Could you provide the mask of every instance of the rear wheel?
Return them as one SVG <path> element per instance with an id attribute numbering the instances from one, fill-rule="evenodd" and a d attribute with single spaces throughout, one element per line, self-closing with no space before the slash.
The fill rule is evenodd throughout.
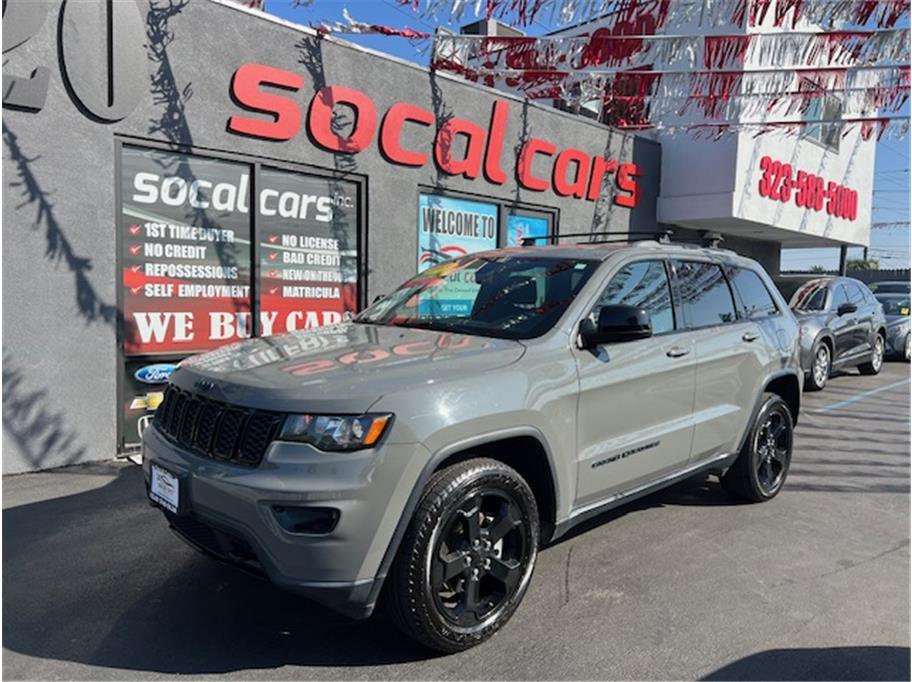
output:
<path id="1" fill-rule="evenodd" d="M 793 419 L 788 405 L 782 397 L 776 394 L 765 394 L 763 404 L 755 419 L 748 437 L 737 460 L 722 477 L 722 484 L 731 493 L 748 501 L 759 502 L 771 499 L 779 493 L 787 476 L 791 459 L 793 439 Z"/>
<path id="2" fill-rule="evenodd" d="M 812 352 L 812 366 L 805 387 L 807 391 L 818 391 L 824 388 L 828 380 L 831 371 L 832 361 L 831 353 L 828 345 L 822 341 L 817 341 Z"/>
<path id="3" fill-rule="evenodd" d="M 519 474 L 502 462 L 479 458 L 457 464 L 437 473 L 428 484 L 401 545 L 390 576 L 386 605 L 394 621 L 404 632 L 429 648 L 448 653 L 467 649 L 488 639 L 510 619 L 527 589 L 537 554 L 539 535 L 538 511 L 533 493 Z"/>
<path id="4" fill-rule="evenodd" d="M 879 332 L 875 337 L 874 345 L 870 361 L 859 366 L 860 373 L 867 375 L 876 375 L 881 371 L 884 359 L 885 345 L 884 338 Z"/>

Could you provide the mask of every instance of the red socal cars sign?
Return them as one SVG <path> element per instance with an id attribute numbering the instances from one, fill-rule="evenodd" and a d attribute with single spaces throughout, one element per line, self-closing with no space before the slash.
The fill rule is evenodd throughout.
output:
<path id="1" fill-rule="evenodd" d="M 532 137 L 525 141 L 518 158 L 515 173 L 520 186 L 532 191 L 546 191 L 551 187 L 558 195 L 594 201 L 599 198 L 604 177 L 614 173 L 618 193 L 612 198 L 616 205 L 633 208 L 637 203 L 639 170 L 634 163 L 622 163 L 573 148 L 559 150 L 550 141 Z M 237 134 L 278 141 L 290 140 L 300 132 L 303 116 L 299 101 L 283 93 L 297 93 L 305 86 L 304 78 L 296 73 L 256 63 L 246 63 L 237 69 L 230 84 L 233 100 L 244 110 L 269 116 L 261 119 L 235 113 L 228 120 L 228 130 Z M 435 163 L 443 173 L 477 179 L 482 173 L 489 183 L 501 185 L 508 181 L 501 160 L 509 111 L 508 101 L 495 100 L 487 130 L 471 121 L 454 117 L 443 122 L 436 131 L 432 150 Z M 372 99 L 362 91 L 338 85 L 323 87 L 312 98 L 306 120 L 307 132 L 325 150 L 355 154 L 369 147 L 377 131 L 378 112 Z M 387 160 L 400 165 L 420 167 L 430 162 L 430 152 L 403 148 L 400 134 L 406 125 L 428 127 L 436 124 L 434 112 L 409 103 L 395 103 L 384 113 L 379 129 L 379 148 Z M 333 107 L 345 104 L 356 111 L 355 126 L 346 138 L 332 131 Z M 551 178 L 536 177 L 532 171 L 532 160 L 539 155 L 553 159 Z M 461 159 L 452 153 L 455 136 L 464 136 L 466 145 Z"/>

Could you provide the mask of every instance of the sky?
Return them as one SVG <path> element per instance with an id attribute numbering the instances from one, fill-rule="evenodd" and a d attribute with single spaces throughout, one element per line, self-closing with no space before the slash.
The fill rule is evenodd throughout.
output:
<path id="1" fill-rule="evenodd" d="M 872 229 L 869 258 L 879 259 L 882 268 L 909 268 L 910 261 L 910 139 L 908 135 L 902 139 L 882 139 L 876 145 L 873 210 L 872 223 L 903 222 L 899 227 Z M 265 0 L 266 11 L 294 22 L 309 25 L 318 25 L 322 22 L 343 21 L 342 12 L 347 7 L 355 20 L 401 28 L 405 26 L 432 34 L 436 26 L 432 20 L 425 19 L 397 0 L 314 0 L 307 6 L 295 6 L 292 0 Z M 414 42 L 401 38 L 378 35 L 346 35 L 341 37 L 364 46 L 424 65 L 428 64 L 430 41 Z M 781 269 L 786 270 L 809 269 L 815 265 L 834 270 L 839 266 L 839 248 L 820 249 L 783 249 Z M 530 27 L 522 27 L 527 34 L 541 34 L 554 28 L 539 20 Z M 848 258 L 862 258 L 862 249 L 850 248 Z M 471 10 L 475 3 L 470 0 L 463 24 L 472 21 Z M 909 115 L 908 102 L 900 114 Z M 459 25 L 445 25 L 452 30 L 458 31 Z"/>

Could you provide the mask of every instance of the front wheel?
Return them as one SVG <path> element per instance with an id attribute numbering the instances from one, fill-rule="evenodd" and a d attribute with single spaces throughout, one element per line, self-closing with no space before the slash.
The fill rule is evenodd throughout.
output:
<path id="1" fill-rule="evenodd" d="M 539 517 L 534 495 L 522 477 L 509 466 L 491 459 L 475 458 L 455 465 L 435 474 L 426 487 L 403 541 L 389 577 L 386 605 L 393 620 L 404 632 L 429 648 L 448 653 L 465 650 L 488 639 L 510 619 L 528 587 L 537 555 L 539 536 Z"/>
<path id="2" fill-rule="evenodd" d="M 765 394 L 763 403 L 754 421 L 747 439 L 737 460 L 722 477 L 722 485 L 733 495 L 755 503 L 773 499 L 780 491 L 788 474 L 791 458 L 793 441 L 793 418 L 788 405 L 782 397 L 776 394 Z"/>
<path id="3" fill-rule="evenodd" d="M 875 337 L 874 346 L 872 350 L 871 360 L 859 366 L 860 374 L 869 375 L 878 375 L 882 368 L 884 359 L 885 347 L 884 337 L 879 332 Z"/>

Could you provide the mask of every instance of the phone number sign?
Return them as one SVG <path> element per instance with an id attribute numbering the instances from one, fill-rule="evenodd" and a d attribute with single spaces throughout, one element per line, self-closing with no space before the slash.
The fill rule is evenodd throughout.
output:
<path id="1" fill-rule="evenodd" d="M 834 181 L 827 181 L 818 175 L 802 170 L 795 171 L 791 164 L 778 161 L 767 155 L 760 159 L 760 168 L 763 174 L 759 182 L 759 192 L 762 197 L 783 203 L 787 203 L 793 200 L 796 206 L 817 212 L 825 210 L 827 215 L 851 221 L 857 219 L 858 192 Z"/>

